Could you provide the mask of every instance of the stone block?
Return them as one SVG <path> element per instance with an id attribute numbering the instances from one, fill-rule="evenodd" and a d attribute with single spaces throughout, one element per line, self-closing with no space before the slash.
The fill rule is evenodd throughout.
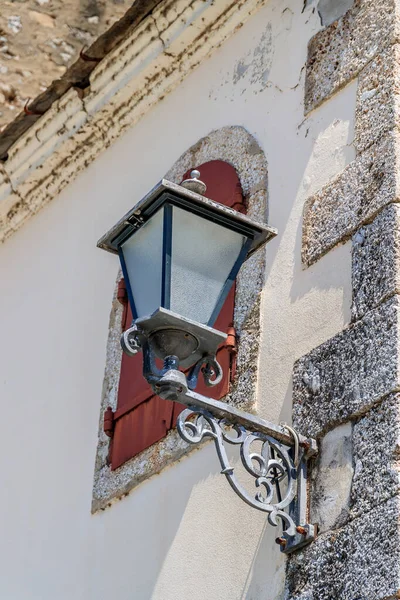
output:
<path id="1" fill-rule="evenodd" d="M 342 525 L 347 521 L 350 507 L 350 496 L 352 487 L 353 471 L 353 432 L 351 423 L 346 423 L 329 432 L 321 441 L 318 458 L 313 471 L 316 475 L 311 486 L 310 498 L 311 502 L 310 519 L 312 523 L 317 523 L 319 532 L 324 532 Z"/>
<path id="2" fill-rule="evenodd" d="M 306 78 L 305 101 L 305 111 L 309 112 L 355 77 L 368 62 L 385 48 L 395 41 L 397 24 L 396 17 L 396 5 L 395 0 L 355 0 L 351 9 L 337 21 L 315 35 L 309 42 Z"/>
<path id="3" fill-rule="evenodd" d="M 310 545 L 290 558 L 288 566 L 287 588 L 285 600 L 387 600 L 398 593 L 400 586 L 400 571 L 398 567 L 400 559 L 399 532 L 399 519 L 400 505 L 399 498 L 396 497 L 349 523 L 344 527 L 334 532 L 328 532 L 321 535 Z"/>
<path id="4" fill-rule="evenodd" d="M 318 437 L 335 426 L 351 418 L 364 413 L 386 395 L 399 389 L 398 360 L 399 300 L 396 296 L 368 313 L 359 321 L 316 348 L 295 363 L 293 378 L 293 423 L 300 433 L 307 436 Z"/>
<path id="5" fill-rule="evenodd" d="M 356 107 L 355 133 L 354 144 L 357 151 L 361 152 L 377 141 L 394 128 L 399 126 L 400 104 L 400 71 L 398 67 L 400 63 L 400 44 L 394 44 L 375 57 L 359 74 Z"/>
<path id="6" fill-rule="evenodd" d="M 372 223 L 363 227 L 353 236 L 352 259 L 352 281 L 353 291 L 352 314 L 353 320 L 361 318 L 365 313 L 393 295 L 399 293 L 400 289 L 400 204 L 390 204 L 376 216 Z"/>
<path id="7" fill-rule="evenodd" d="M 318 458 L 313 466 L 310 493 L 310 522 L 318 524 L 319 533 L 342 527 L 348 522 L 372 510 L 392 498 L 400 494 L 400 394 L 391 394 L 353 424 L 349 422 L 338 427 L 329 432 L 321 440 Z"/>
<path id="8" fill-rule="evenodd" d="M 351 501 L 350 518 L 357 517 L 379 506 L 382 502 L 386 501 L 400 493 L 400 480 L 399 476 L 400 458 L 400 394 L 393 394 L 372 409 L 366 416 L 362 418 L 354 425 L 353 436 L 354 471 L 351 493 Z"/>
<path id="9" fill-rule="evenodd" d="M 376 145 L 372 146 L 350 163 L 342 173 L 313 196 L 307 200 L 304 209 L 302 247 L 302 259 L 305 265 L 309 266 L 337 244 L 344 241 L 354 233 L 359 227 L 370 220 L 386 205 L 397 200 L 399 195 L 399 183 L 397 173 L 397 156 L 400 138 L 398 133 L 394 131 L 383 139 Z"/>

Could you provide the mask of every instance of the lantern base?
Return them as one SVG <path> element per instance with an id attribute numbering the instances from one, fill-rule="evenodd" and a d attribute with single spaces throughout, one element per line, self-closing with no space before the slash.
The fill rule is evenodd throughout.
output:
<path id="1" fill-rule="evenodd" d="M 171 354 L 177 356 L 181 367 L 186 368 L 191 366 L 207 355 L 215 356 L 218 346 L 226 340 L 227 334 L 184 317 L 160 306 L 152 315 L 136 319 L 135 324 L 139 331 L 146 336 L 156 356 L 163 359 Z"/>
<path id="2" fill-rule="evenodd" d="M 149 343 L 157 357 L 164 360 L 167 356 L 173 355 L 178 357 L 180 362 L 188 358 L 196 351 L 199 345 L 198 339 L 193 335 L 183 330 L 167 328 L 158 330 L 149 336 Z"/>

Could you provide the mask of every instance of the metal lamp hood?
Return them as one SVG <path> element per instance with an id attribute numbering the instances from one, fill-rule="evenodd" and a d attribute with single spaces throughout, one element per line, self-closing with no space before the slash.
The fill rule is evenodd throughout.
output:
<path id="1" fill-rule="evenodd" d="M 162 179 L 148 194 L 129 211 L 98 241 L 97 246 L 102 249 L 117 254 L 119 246 L 123 240 L 133 233 L 145 223 L 167 198 L 163 198 L 164 194 L 168 195 L 168 199 L 182 205 L 187 209 L 208 219 L 230 228 L 246 231 L 252 235 L 252 242 L 246 255 L 245 259 L 263 245 L 277 235 L 277 230 L 272 227 L 258 223 L 250 218 L 234 210 L 182 186 L 166 180 Z"/>

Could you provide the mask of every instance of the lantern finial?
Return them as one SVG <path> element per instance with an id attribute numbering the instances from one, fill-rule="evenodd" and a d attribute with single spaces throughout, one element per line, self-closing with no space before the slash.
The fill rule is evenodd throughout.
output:
<path id="1" fill-rule="evenodd" d="M 199 179 L 200 177 L 200 171 L 196 169 L 193 169 L 190 174 L 190 178 L 185 180 L 180 184 L 184 188 L 197 193 L 201 195 L 204 195 L 207 189 L 207 187 L 205 183 Z"/>

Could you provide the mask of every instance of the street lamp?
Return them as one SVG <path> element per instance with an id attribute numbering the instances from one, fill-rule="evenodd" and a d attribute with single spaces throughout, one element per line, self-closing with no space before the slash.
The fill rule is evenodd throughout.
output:
<path id="1" fill-rule="evenodd" d="M 268 513 L 269 522 L 275 526 L 279 517 L 283 526 L 283 534 L 278 540 L 284 552 L 289 552 L 314 539 L 314 527 L 306 522 L 306 460 L 317 452 L 314 440 L 305 439 L 288 426 L 276 426 L 255 416 L 238 410 L 226 403 L 208 398 L 194 392 L 201 372 L 208 387 L 219 383 L 223 374 L 216 357 L 217 348 L 227 335 L 214 329 L 213 325 L 243 262 L 276 235 L 276 229 L 261 224 L 234 210 L 205 197 L 206 186 L 200 179 L 200 173 L 195 170 L 180 186 L 163 179 L 108 232 L 97 242 L 100 248 L 119 255 L 133 317 L 133 324 L 121 337 L 122 349 L 130 356 L 143 351 L 143 375 L 161 398 L 180 402 L 190 407 L 179 415 L 177 427 L 182 438 L 194 445 L 209 436 L 214 440 L 224 473 L 236 493 L 251 506 Z M 225 451 L 224 442 L 240 445 L 242 461 L 246 469 L 255 479 L 255 486 L 260 489 L 253 498 L 237 481 Z M 262 442 L 260 453 L 249 451 L 252 442 Z M 163 359 L 163 368 L 157 368 L 156 358 Z M 281 485 L 285 486 L 286 493 L 282 499 Z"/>

